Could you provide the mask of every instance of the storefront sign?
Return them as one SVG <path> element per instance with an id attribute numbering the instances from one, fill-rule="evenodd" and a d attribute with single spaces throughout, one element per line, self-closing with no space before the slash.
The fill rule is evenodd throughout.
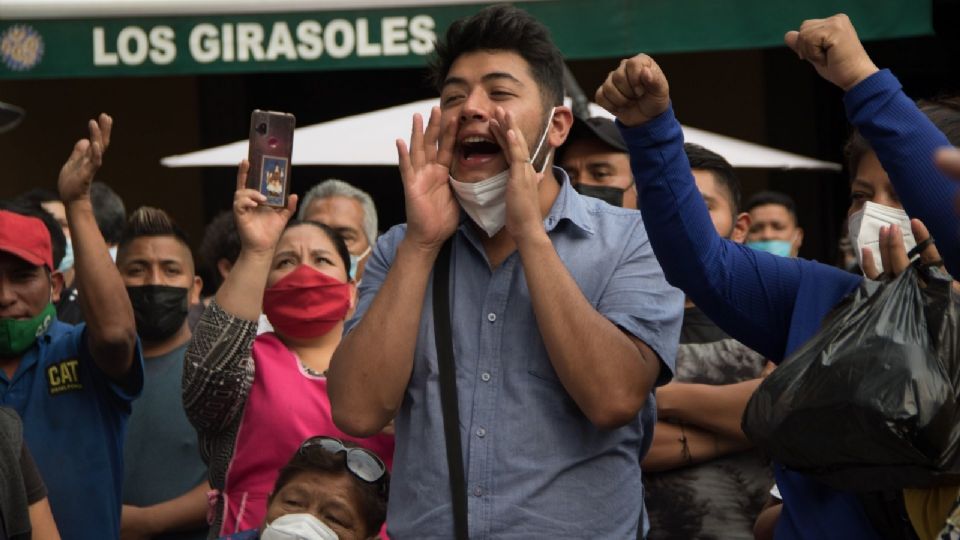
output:
<path id="1" fill-rule="evenodd" d="M 418 7 L 306 13 L 273 13 L 129 19 L 27 20 L 0 20 L 0 79 L 201 74 L 212 73 L 386 68 L 423 66 L 435 41 L 453 20 L 477 11 L 477 5 L 434 5 Z M 556 41 L 568 59 L 614 57 L 641 52 L 689 51 L 781 46 L 783 33 L 806 18 L 826 16 L 842 10 L 850 14 L 863 40 L 931 34 L 930 2 L 906 0 L 871 0 L 784 2 L 765 0 L 718 2 L 714 0 L 552 0 L 521 4 L 550 27 Z"/>

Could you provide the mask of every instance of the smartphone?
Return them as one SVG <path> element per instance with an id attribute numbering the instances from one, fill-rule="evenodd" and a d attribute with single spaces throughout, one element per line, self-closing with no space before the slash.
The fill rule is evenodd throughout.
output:
<path id="1" fill-rule="evenodd" d="M 254 110 L 251 115 L 248 158 L 250 166 L 247 179 L 247 187 L 261 192 L 267 199 L 266 206 L 285 207 L 289 192 L 292 148 L 295 125 L 295 116 L 288 113 L 270 111 Z"/>

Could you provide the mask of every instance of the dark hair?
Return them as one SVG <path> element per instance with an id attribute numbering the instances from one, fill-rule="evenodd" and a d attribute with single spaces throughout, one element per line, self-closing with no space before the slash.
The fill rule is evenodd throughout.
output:
<path id="1" fill-rule="evenodd" d="M 785 207 L 788 212 L 792 216 L 795 225 L 799 225 L 795 201 L 789 196 L 783 193 L 774 191 L 762 191 L 755 194 L 749 198 L 745 206 L 745 211 L 749 212 L 756 207 L 766 205 L 777 205 Z"/>
<path id="2" fill-rule="evenodd" d="M 40 203 L 18 198 L 13 200 L 0 200 L 0 210 L 6 210 L 20 215 L 38 218 L 41 220 L 49 232 L 51 240 L 53 270 L 56 270 L 65 255 L 66 245 L 66 239 L 61 226 L 52 215 L 41 206 Z"/>
<path id="3" fill-rule="evenodd" d="M 333 243 L 338 253 L 344 264 L 348 277 L 351 270 L 351 265 L 350 254 L 347 248 L 346 243 L 342 235 L 334 229 L 320 222 L 309 220 L 290 219 L 285 227 L 285 231 L 293 227 L 304 225 L 311 225 L 320 228 Z"/>
<path id="4" fill-rule="evenodd" d="M 134 211 L 123 229 L 118 242 L 118 259 L 132 241 L 142 237 L 171 236 L 175 238 L 187 248 L 188 253 L 190 253 L 188 237 L 165 211 L 157 208 L 143 206 Z M 191 265 L 193 263 L 191 254 Z"/>
<path id="5" fill-rule="evenodd" d="M 126 211 L 122 199 L 107 185 L 101 182 L 92 182 L 90 190 L 90 198 L 96 222 L 107 244 L 119 244 L 126 222 Z"/>
<path id="6" fill-rule="evenodd" d="M 946 137 L 953 146 L 960 146 L 960 94 L 917 101 L 917 105 L 920 110 Z M 861 160 L 868 153 L 873 151 L 869 143 L 858 131 L 854 130 L 847 142 L 844 149 L 844 154 L 849 175 L 852 180 L 855 176 Z"/>
<path id="7" fill-rule="evenodd" d="M 60 197 L 54 190 L 46 188 L 41 188 L 37 187 L 32 189 L 17 196 L 15 200 L 25 201 L 32 204 L 39 204 L 53 201 L 60 202 Z"/>
<path id="8" fill-rule="evenodd" d="M 692 143 L 684 143 L 684 150 L 688 158 L 691 169 L 697 169 L 709 171 L 713 174 L 715 181 L 723 186 L 728 194 L 732 212 L 734 217 L 738 214 L 741 204 L 741 192 L 740 183 L 732 167 L 724 157 L 699 145 Z"/>
<path id="9" fill-rule="evenodd" d="M 562 105 L 564 94 L 563 78 L 564 64 L 561 53 L 551 39 L 548 29 L 530 14 L 511 5 L 501 4 L 485 8 L 470 17 L 461 18 L 450 25 L 444 38 L 436 43 L 435 50 L 428 67 L 431 83 L 440 91 L 452 65 L 463 54 L 479 51 L 510 51 L 518 54 L 527 62 L 534 80 L 538 83 L 545 107 Z"/>
<path id="10" fill-rule="evenodd" d="M 270 500 L 287 484 L 300 474 L 312 472 L 335 475 L 345 474 L 350 478 L 361 507 L 361 517 L 364 521 L 368 534 L 376 534 L 382 526 L 386 517 L 390 477 L 389 472 L 385 472 L 383 477 L 375 482 L 365 482 L 348 471 L 346 464 L 346 453 L 342 452 L 334 454 L 315 444 L 303 450 L 297 450 L 287 464 L 280 469 Z M 356 444 L 343 440 L 344 447 L 357 448 Z"/>
<path id="11" fill-rule="evenodd" d="M 208 296 L 215 294 L 223 282 L 218 266 L 220 259 L 227 259 L 232 265 L 238 259 L 241 249 L 241 243 L 234 216 L 232 211 L 224 211 L 216 216 L 206 227 L 203 238 L 199 247 L 197 264 L 198 272 L 203 282 L 203 295 Z"/>

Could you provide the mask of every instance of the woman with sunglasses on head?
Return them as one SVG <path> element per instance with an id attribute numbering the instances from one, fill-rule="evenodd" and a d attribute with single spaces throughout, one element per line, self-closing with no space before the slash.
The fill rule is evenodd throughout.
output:
<path id="1" fill-rule="evenodd" d="M 269 497 L 266 519 L 261 527 L 225 537 L 221 540 L 280 540 L 299 539 L 322 540 L 356 540 L 374 538 L 385 521 L 389 482 L 389 475 L 382 461 L 371 451 L 333 437 L 317 436 L 306 440 L 279 472 L 275 486 Z"/>
<path id="2" fill-rule="evenodd" d="M 234 200 L 234 214 L 242 247 L 238 260 L 199 321 L 185 359 L 182 397 L 188 417 L 198 432 L 203 458 L 208 461 L 212 511 L 210 538 L 255 528 L 263 522 L 269 496 L 279 469 L 306 438 L 317 433 L 353 440 L 377 453 L 389 466 L 393 458 L 393 435 L 382 434 L 364 440 L 351 438 L 333 426 L 325 374 L 331 357 L 341 338 L 343 323 L 356 298 L 356 287 L 349 277 L 349 254 L 341 236 L 321 223 L 289 221 L 296 207 L 296 194 L 289 197 L 287 207 L 278 209 L 265 206 L 266 196 L 244 186 L 249 164 L 243 161 L 238 172 L 238 185 Z M 274 332 L 256 336 L 257 321 L 262 311 L 274 326 Z"/>

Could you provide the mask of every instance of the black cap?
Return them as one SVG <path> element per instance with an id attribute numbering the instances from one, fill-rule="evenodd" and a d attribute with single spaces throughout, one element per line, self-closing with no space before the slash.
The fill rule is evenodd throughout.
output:
<path id="1" fill-rule="evenodd" d="M 612 120 L 605 117 L 592 117 L 584 119 L 575 117 L 569 134 L 561 149 L 575 141 L 583 139 L 595 139 L 609 146 L 615 151 L 619 152 L 628 153 L 628 148 L 618 128 Z"/>
<path id="2" fill-rule="evenodd" d="M 24 114 L 24 110 L 19 107 L 1 102 L 0 103 L 0 134 L 10 130 L 11 130 L 19 124 Z"/>

